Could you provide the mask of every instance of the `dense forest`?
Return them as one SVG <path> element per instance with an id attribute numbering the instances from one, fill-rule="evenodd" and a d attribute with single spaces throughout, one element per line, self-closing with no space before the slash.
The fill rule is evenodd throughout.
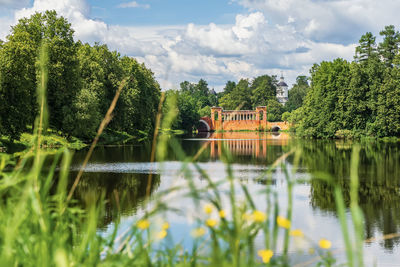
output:
<path id="1" fill-rule="evenodd" d="M 122 132 L 132 135 L 146 135 L 152 132 L 161 93 L 160 87 L 151 71 L 134 59 L 109 50 L 106 45 L 97 44 L 93 46 L 74 41 L 74 31 L 65 18 L 57 16 L 56 11 L 48 11 L 44 13 L 37 13 L 28 18 L 21 19 L 18 24 L 12 27 L 11 32 L 6 41 L 0 43 L 0 136 L 6 136 L 12 140 L 18 139 L 23 132 L 31 131 L 33 124 L 38 112 L 36 96 L 36 89 L 38 81 L 38 64 L 37 60 L 39 49 L 43 44 L 47 44 L 49 56 L 48 67 L 49 71 L 47 97 L 50 128 L 66 136 L 75 136 L 84 140 L 90 140 L 95 134 L 99 125 L 109 106 L 121 82 L 127 79 L 114 112 L 114 116 L 109 126 L 110 131 Z"/>
<path id="2" fill-rule="evenodd" d="M 383 42 L 376 44 L 376 38 L 372 33 L 368 32 L 361 37 L 355 51 L 354 62 L 349 62 L 342 59 L 336 59 L 329 62 L 325 61 L 314 65 L 310 71 L 311 75 L 311 86 L 305 98 L 303 106 L 295 110 L 289 116 L 295 127 L 297 135 L 321 138 L 369 136 L 377 137 L 400 136 L 400 55 L 399 51 L 400 45 L 400 34 L 393 25 L 385 27 L 380 33 Z"/>

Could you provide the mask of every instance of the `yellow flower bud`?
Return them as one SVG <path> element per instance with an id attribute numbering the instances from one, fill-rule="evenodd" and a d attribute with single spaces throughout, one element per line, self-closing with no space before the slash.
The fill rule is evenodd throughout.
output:
<path id="1" fill-rule="evenodd" d="M 211 214 L 213 210 L 213 206 L 210 204 L 206 204 L 203 209 L 206 214 Z"/>
<path id="2" fill-rule="evenodd" d="M 319 246 L 323 249 L 329 249 L 331 246 L 331 242 L 329 240 L 325 239 L 321 239 L 319 242 Z"/>
<path id="3" fill-rule="evenodd" d="M 220 210 L 219 213 L 220 218 L 225 218 L 226 217 L 226 213 L 225 210 Z"/>
<path id="4" fill-rule="evenodd" d="M 281 216 L 278 216 L 277 218 L 277 222 L 278 226 L 282 227 L 283 228 L 289 229 L 291 224 L 289 220 Z"/>
<path id="5" fill-rule="evenodd" d="M 214 228 L 217 224 L 217 220 L 213 219 L 207 219 L 206 221 L 206 225 L 212 228 L 213 226 Z"/>
<path id="6" fill-rule="evenodd" d="M 160 239 L 164 239 L 167 235 L 167 231 L 165 230 L 160 231 L 157 235 L 157 238 Z"/>
<path id="7" fill-rule="evenodd" d="M 267 217 L 265 213 L 261 212 L 262 211 L 255 210 L 253 213 L 253 220 L 256 222 L 263 222 L 265 221 Z"/>
<path id="8" fill-rule="evenodd" d="M 273 254 L 273 251 L 271 250 L 259 250 L 258 253 L 258 257 L 259 255 L 262 259 L 263 263 L 269 263 L 271 258 L 272 258 Z"/>
<path id="9" fill-rule="evenodd" d="M 139 229 L 144 230 L 148 228 L 149 228 L 150 224 L 150 222 L 148 220 L 144 219 L 145 220 L 140 220 L 137 222 L 137 226 Z"/>
<path id="10" fill-rule="evenodd" d="M 165 230 L 169 229 L 170 226 L 168 222 L 164 222 L 162 225 L 162 229 Z"/>

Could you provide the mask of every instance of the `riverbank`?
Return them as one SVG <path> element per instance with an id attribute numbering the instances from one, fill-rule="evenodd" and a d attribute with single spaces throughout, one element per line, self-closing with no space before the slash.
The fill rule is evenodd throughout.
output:
<path id="1" fill-rule="evenodd" d="M 93 140 L 83 140 L 73 136 L 67 136 L 63 133 L 52 130 L 49 130 L 46 135 L 42 135 L 42 143 L 41 147 L 44 149 L 57 149 L 61 147 L 65 147 L 71 150 L 80 150 L 87 147 Z M 148 135 L 143 133 L 138 136 L 130 135 L 124 132 L 113 131 L 111 130 L 106 130 L 100 137 L 98 144 L 101 145 L 120 145 L 138 143 L 148 139 Z M 34 135 L 30 133 L 23 133 L 19 140 L 12 141 L 8 138 L 4 136 L 0 136 L 0 153 L 15 154 L 17 155 L 22 152 L 30 148 L 34 145 L 35 141 Z"/>

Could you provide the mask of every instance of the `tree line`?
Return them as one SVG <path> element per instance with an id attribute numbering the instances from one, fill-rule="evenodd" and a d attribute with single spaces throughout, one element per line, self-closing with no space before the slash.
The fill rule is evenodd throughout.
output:
<path id="1" fill-rule="evenodd" d="M 135 59 L 125 56 L 121 56 L 117 51 L 110 51 L 106 45 L 96 44 L 92 46 L 78 41 L 74 41 L 74 30 L 65 18 L 57 16 L 56 11 L 47 11 L 43 13 L 37 13 L 28 18 L 24 18 L 11 28 L 11 33 L 4 42 L 0 40 L 0 135 L 7 136 L 14 140 L 33 126 L 39 111 L 36 102 L 36 90 L 38 83 L 38 53 L 41 45 L 45 43 L 48 48 L 48 71 L 47 101 L 49 113 L 49 124 L 51 128 L 67 136 L 74 136 L 87 140 L 93 137 L 115 94 L 121 82 L 127 79 L 114 112 L 114 117 L 109 126 L 110 130 L 124 132 L 132 135 L 147 134 L 153 131 L 161 90 L 150 69 L 139 63 Z"/>
<path id="2" fill-rule="evenodd" d="M 385 27 L 380 33 L 383 42 L 376 44 L 376 37 L 369 31 L 361 37 L 355 51 L 354 61 L 350 62 L 339 58 L 332 61 L 324 61 L 313 66 L 310 71 L 311 75 L 311 86 L 305 98 L 303 105 L 290 114 L 290 119 L 294 125 L 295 130 L 299 135 L 317 138 L 324 138 L 362 136 L 373 136 L 377 137 L 400 136 L 400 55 L 399 51 L 400 45 L 400 34 L 393 25 Z"/>
<path id="3" fill-rule="evenodd" d="M 237 109 L 244 110 L 253 110 L 258 106 L 267 106 L 267 119 L 270 121 L 277 121 L 286 120 L 292 111 L 300 107 L 309 88 L 307 76 L 301 76 L 297 77 L 296 82 L 289 91 L 288 100 L 285 106 L 278 102 L 276 95 L 277 81 L 276 76 L 263 75 L 250 79 L 242 79 L 237 82 L 232 81 L 228 81 L 225 85 L 222 92 L 216 93 L 214 89 L 210 89 L 206 81 L 201 78 L 198 83 L 192 83 L 185 81 L 180 84 L 179 90 L 167 90 L 166 96 L 173 96 L 177 98 L 177 106 L 179 113 L 175 122 L 172 128 L 190 131 L 196 126 L 201 116 L 210 116 L 211 106 L 218 106 L 222 107 L 226 110 L 233 110 Z"/>

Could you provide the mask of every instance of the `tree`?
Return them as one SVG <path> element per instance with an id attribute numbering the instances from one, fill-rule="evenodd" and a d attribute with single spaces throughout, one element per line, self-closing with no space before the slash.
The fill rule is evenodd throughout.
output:
<path id="1" fill-rule="evenodd" d="M 289 90 L 288 95 L 288 101 L 285 106 L 285 109 L 290 112 L 296 109 L 297 109 L 303 105 L 303 102 L 309 88 L 308 82 L 308 78 L 305 76 L 298 76 L 296 79 L 296 84 L 294 84 L 292 88 Z"/>
<path id="2" fill-rule="evenodd" d="M 197 105 L 196 100 L 189 92 L 183 91 L 185 92 L 179 92 L 178 96 L 178 100 L 177 103 L 179 112 L 178 119 L 178 128 L 181 129 L 191 132 L 193 126 L 199 121 L 200 117 L 200 116 L 197 109 L 196 110 Z"/>
<path id="3" fill-rule="evenodd" d="M 232 81 L 228 81 L 225 86 L 223 90 L 223 93 L 226 94 L 227 94 L 233 91 L 233 90 L 236 86 L 236 83 Z"/>
<path id="4" fill-rule="evenodd" d="M 7 134 L 14 139 L 18 137 L 21 132 L 25 131 L 28 124 L 32 125 L 38 111 L 36 103 L 36 92 L 37 70 L 35 63 L 39 48 L 44 41 L 48 47 L 49 61 L 48 91 L 47 95 L 50 117 L 50 125 L 62 130 L 66 130 L 67 126 L 64 119 L 70 116 L 73 100 L 79 88 L 78 62 L 76 56 L 76 47 L 73 38 L 73 31 L 70 24 L 62 17 L 57 17 L 56 11 L 47 11 L 43 13 L 36 13 L 29 18 L 20 19 L 17 25 L 13 26 L 11 32 L 3 46 L 2 60 L 0 64 L 2 96 L 8 104 L 3 110 L 7 115 L 4 122 Z"/>
<path id="5" fill-rule="evenodd" d="M 400 136 L 400 69 L 396 68 L 388 69 L 386 72 L 385 78 L 382 85 L 380 89 L 377 106 L 378 106 L 377 115 L 375 125 L 375 131 L 374 135 L 381 137 L 388 136 Z"/>
<path id="6" fill-rule="evenodd" d="M 250 100 L 251 91 L 249 87 L 249 83 L 247 79 L 241 79 L 238 83 L 236 87 L 229 93 L 224 95 L 221 99 L 220 101 L 220 105 L 225 109 L 229 110 L 240 109 L 244 110 L 253 108 L 252 107 L 251 98 Z"/>
<path id="7" fill-rule="evenodd" d="M 355 58 L 356 62 L 364 62 L 377 55 L 376 37 L 370 32 L 365 33 L 367 34 L 362 35 L 362 36 L 359 41 L 359 46 L 356 47 L 356 53 Z"/>
<path id="8" fill-rule="evenodd" d="M 276 81 L 275 77 L 272 77 L 267 75 L 263 75 L 255 78 L 252 82 L 252 83 L 250 87 L 251 93 L 251 99 L 252 107 L 253 109 L 257 107 L 258 106 L 262 106 L 266 105 L 267 101 L 272 99 L 276 99 Z"/>
<path id="9" fill-rule="evenodd" d="M 269 99 L 267 103 L 267 120 L 273 122 L 277 121 L 281 121 L 281 117 L 284 111 L 283 105 L 280 103 L 275 99 Z"/>
<path id="10" fill-rule="evenodd" d="M 385 26 L 384 30 L 380 32 L 380 35 L 384 37 L 383 42 L 379 44 L 379 53 L 387 67 L 391 67 L 394 59 L 397 54 L 398 54 L 399 50 L 400 35 L 398 31 L 395 31 L 395 27 L 392 25 L 388 25 L 390 26 Z"/>
<path id="11" fill-rule="evenodd" d="M 311 86 L 308 92 L 301 110 L 303 114 L 301 120 L 296 123 L 296 131 L 303 135 L 315 137 L 329 137 L 333 138 L 336 131 L 340 129 L 351 129 L 351 118 L 347 117 L 346 108 L 346 101 L 348 92 L 350 76 L 350 64 L 346 61 L 342 59 L 336 59 L 332 62 L 325 61 L 318 65 L 316 63 L 311 70 Z"/>

